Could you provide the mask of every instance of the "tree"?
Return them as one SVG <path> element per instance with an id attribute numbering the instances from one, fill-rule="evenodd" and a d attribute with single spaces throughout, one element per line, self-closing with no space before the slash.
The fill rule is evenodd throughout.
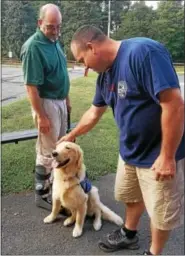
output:
<path id="1" fill-rule="evenodd" d="M 37 24 L 38 13 L 41 6 L 50 2 L 59 6 L 61 10 L 63 18 L 61 32 L 61 42 L 69 59 L 71 58 L 70 45 L 71 39 L 74 33 L 80 26 L 88 24 L 97 26 L 107 34 L 108 22 L 108 0 L 93 1 L 87 0 L 76 0 L 70 1 L 56 0 L 28 1 L 14 0 L 8 1 L 2 1 L 1 9 L 2 19 L 2 35 L 1 39 L 2 55 L 7 55 L 9 50 L 13 51 L 13 56 L 19 57 L 20 49 L 22 45 L 35 31 Z M 184 61 L 184 1 L 179 0 L 169 1 L 160 1 L 157 10 L 153 10 L 152 7 L 145 6 L 145 1 L 136 1 L 135 4 L 131 5 L 131 1 L 119 0 L 111 0 L 111 37 L 118 39 L 131 38 L 129 37 L 142 36 L 149 37 L 157 40 L 165 44 L 171 53 L 174 61 Z"/>
<path id="2" fill-rule="evenodd" d="M 184 63 L 184 8 L 183 1 L 161 1 L 158 7 L 157 12 L 157 18 L 155 22 L 154 21 L 154 26 L 157 27 L 156 39 L 157 39 L 161 42 L 166 45 L 172 55 L 173 60 L 177 62 L 179 61 L 183 61 Z"/>
<path id="3" fill-rule="evenodd" d="M 127 13 L 131 5 L 131 1 L 119 0 L 120 1 L 114 0 L 110 0 L 111 6 L 111 24 L 110 29 L 112 33 L 116 33 L 119 28 L 121 24 L 122 19 L 122 15 Z M 108 21 L 108 2 L 110 1 L 103 1 L 102 4 L 102 29 L 107 35 Z"/>
<path id="4" fill-rule="evenodd" d="M 7 46 L 5 38 L 6 30 L 7 30 L 6 23 L 6 11 L 8 7 L 7 1 L 3 1 L 5 2 L 2 2 L 1 7 L 1 26 L 2 24 L 1 29 L 1 42 L 2 56 L 6 56 L 7 58 Z"/>
<path id="5" fill-rule="evenodd" d="M 121 24 L 122 19 L 122 15 L 126 15 L 126 14 L 129 10 L 131 6 L 131 1 L 125 1 L 121 0 L 123 1 L 112 0 L 112 11 L 111 15 L 112 14 L 111 18 L 112 22 L 112 30 L 116 33 L 118 30 Z"/>
<path id="6" fill-rule="evenodd" d="M 70 50 L 70 44 L 72 37 L 74 33 L 80 26 L 87 25 L 94 25 L 98 27 L 101 27 L 101 2 L 99 1 L 84 1 L 80 0 L 82 1 L 62 1 L 61 5 L 61 9 L 63 17 L 62 27 L 61 32 L 61 40 L 64 46 L 66 54 L 67 54 L 68 58 L 72 58 Z"/>
<path id="7" fill-rule="evenodd" d="M 141 36 L 145 37 L 149 37 L 153 38 L 155 34 L 155 30 L 153 26 L 153 23 L 156 17 L 156 12 L 150 7 L 146 6 L 144 1 L 138 1 L 130 7 L 129 11 L 125 14 L 126 13 L 122 13 L 122 21 L 120 27 L 117 32 L 118 33 L 114 33 L 114 37 L 117 39 L 121 39 L 135 37 Z"/>
<path id="8" fill-rule="evenodd" d="M 71 58 L 70 53 L 69 45 L 72 37 L 74 33 L 80 26 L 87 25 L 93 25 L 100 28 L 107 35 L 108 19 L 108 1 L 94 1 L 83 0 L 79 1 L 61 1 L 61 9 L 63 16 L 63 21 L 61 33 L 62 37 L 61 39 L 65 47 L 65 50 L 69 58 Z M 117 30 L 121 22 L 121 13 L 123 12 L 125 13 L 129 8 L 131 2 L 122 0 L 118 1 L 114 0 L 111 0 L 111 30 Z"/>
<path id="9" fill-rule="evenodd" d="M 6 44 L 6 49 L 12 51 L 14 57 L 19 57 L 20 53 L 20 50 L 22 45 L 28 38 L 30 36 L 35 32 L 36 24 L 36 15 L 35 11 L 30 2 L 31 1 L 6 1 L 7 6 L 4 15 L 4 25 L 6 29 L 4 36 L 4 40 Z"/>

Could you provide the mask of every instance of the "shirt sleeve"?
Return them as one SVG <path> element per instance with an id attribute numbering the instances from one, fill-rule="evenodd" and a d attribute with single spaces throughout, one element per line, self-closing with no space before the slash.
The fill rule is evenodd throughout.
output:
<path id="1" fill-rule="evenodd" d="M 102 107 L 107 105 L 105 102 L 105 101 L 102 94 L 101 89 L 100 76 L 99 76 L 96 83 L 96 89 L 94 98 L 92 104 L 97 107 Z"/>
<path id="2" fill-rule="evenodd" d="M 141 85 L 143 85 L 145 90 L 147 91 L 154 100 L 155 102 L 159 104 L 159 100 L 158 96 L 160 92 L 166 89 L 173 88 L 180 88 L 178 78 L 175 70 L 170 56 L 168 52 L 166 51 L 150 51 L 146 57 L 140 70 L 140 76 L 141 82 L 140 80 Z"/>
<path id="3" fill-rule="evenodd" d="M 40 56 L 39 57 L 39 53 L 34 49 L 29 49 L 23 53 L 21 58 L 22 60 L 23 73 L 24 79 L 24 83 L 27 85 L 35 85 L 35 86 L 44 84 L 44 71 Z"/>

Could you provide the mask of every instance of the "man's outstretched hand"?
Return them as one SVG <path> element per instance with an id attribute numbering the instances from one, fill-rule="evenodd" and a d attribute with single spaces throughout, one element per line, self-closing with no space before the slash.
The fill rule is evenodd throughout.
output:
<path id="1" fill-rule="evenodd" d="M 73 132 L 71 132 L 62 137 L 58 140 L 57 145 L 62 142 L 64 141 L 75 142 L 76 137 L 71 133 Z"/>

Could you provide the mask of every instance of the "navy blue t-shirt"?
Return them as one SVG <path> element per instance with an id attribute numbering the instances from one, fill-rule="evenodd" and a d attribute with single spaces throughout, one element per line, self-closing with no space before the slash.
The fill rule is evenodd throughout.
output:
<path id="1" fill-rule="evenodd" d="M 99 74 L 96 87 L 96 93 L 92 104 L 98 107 L 109 105 L 112 108 L 114 116 L 120 132 L 120 153 L 123 160 L 132 165 L 140 167 L 151 167 L 160 152 L 161 144 L 161 107 L 159 103 L 159 92 L 169 88 L 180 88 L 177 75 L 174 69 L 170 55 L 166 48 L 158 42 L 147 38 L 133 38 L 122 41 L 115 60 L 111 68 L 105 72 Z M 185 142 L 184 135 L 176 154 L 176 161 L 185 157 Z"/>

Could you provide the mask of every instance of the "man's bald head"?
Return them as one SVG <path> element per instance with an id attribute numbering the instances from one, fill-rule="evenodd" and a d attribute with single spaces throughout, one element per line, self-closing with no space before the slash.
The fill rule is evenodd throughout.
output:
<path id="1" fill-rule="evenodd" d="M 50 3 L 48 4 L 47 4 L 41 7 L 40 10 L 39 15 L 39 19 L 43 20 L 48 14 L 52 15 L 53 14 L 55 15 L 56 14 L 60 15 L 62 17 L 59 7 L 56 5 Z"/>
<path id="2" fill-rule="evenodd" d="M 59 35 L 60 35 L 60 28 L 62 20 L 62 16 L 59 7 L 53 4 L 46 4 L 40 8 L 38 24 L 40 28 L 40 29 L 45 35 L 47 37 L 51 40 L 53 41 L 57 40 Z"/>

